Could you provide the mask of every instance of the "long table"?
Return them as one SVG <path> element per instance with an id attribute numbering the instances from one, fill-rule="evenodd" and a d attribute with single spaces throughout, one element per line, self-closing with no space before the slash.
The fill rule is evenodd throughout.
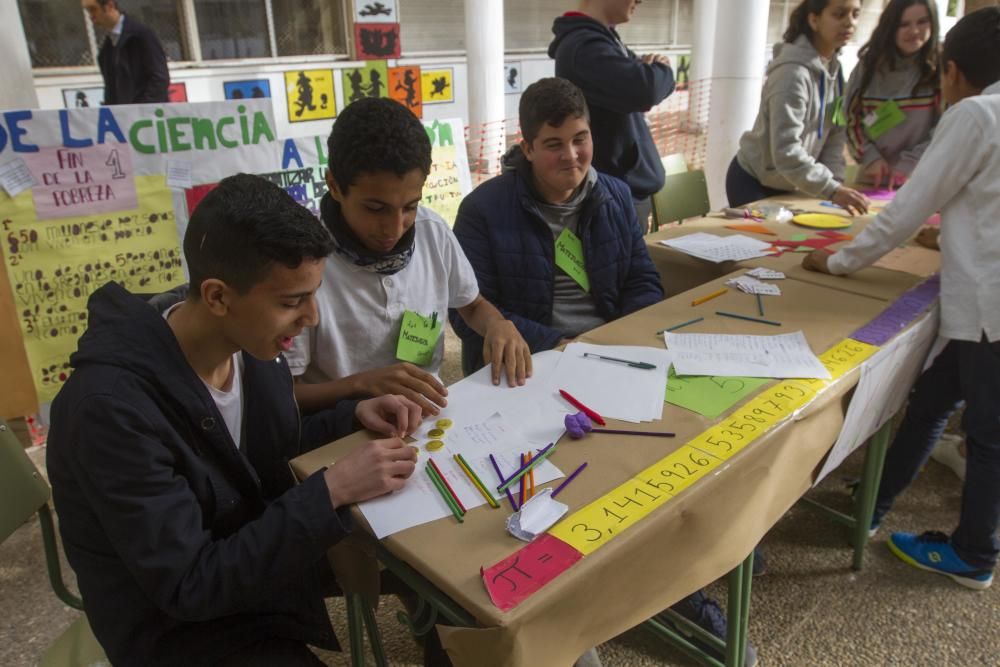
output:
<path id="1" fill-rule="evenodd" d="M 661 241 L 677 238 L 693 232 L 706 232 L 722 236 L 741 234 L 763 241 L 788 240 L 797 235 L 819 231 L 806 228 L 791 223 L 763 222 L 763 226 L 772 231 L 775 235 L 762 235 L 730 229 L 726 226 L 750 221 L 726 218 L 717 213 L 703 217 L 686 220 L 681 224 L 665 227 L 645 237 L 649 253 L 661 276 L 666 293 L 670 296 L 738 269 L 761 267 L 782 271 L 790 278 L 843 291 L 888 300 L 893 299 L 922 280 L 922 276 L 876 267 L 869 267 L 849 276 L 834 276 L 808 271 L 801 266 L 802 253 L 787 252 L 778 257 L 764 257 L 736 262 L 724 262 L 717 264 L 693 257 L 663 245 Z M 791 195 L 786 195 L 767 202 L 772 205 L 776 202 L 787 204 L 790 208 L 811 212 L 832 213 L 834 209 L 822 206 L 820 200 Z M 850 228 L 838 230 L 855 236 L 873 219 L 873 215 L 850 217 L 843 216 L 852 223 Z M 833 249 L 841 247 L 841 243 L 829 246 Z"/>
<path id="2" fill-rule="evenodd" d="M 394 534 L 378 544 L 384 562 L 422 578 L 425 597 L 432 598 L 449 622 L 477 627 L 438 627 L 445 647 L 457 665 L 569 665 L 588 648 L 608 640 L 650 618 L 683 597 L 730 572 L 745 573 L 748 555 L 768 530 L 808 490 L 843 421 L 848 393 L 858 381 L 858 368 L 854 366 L 809 402 L 726 462 L 575 565 L 509 612 L 502 612 L 488 599 L 479 568 L 494 564 L 524 546 L 504 531 L 505 512 L 482 507 L 471 510 L 462 526 L 447 518 Z M 886 308 L 889 300 L 920 280 L 904 274 L 887 278 L 884 285 L 870 295 L 793 277 L 781 282 L 783 297 L 768 299 L 767 317 L 783 324 L 773 327 L 714 316 L 716 309 L 754 313 L 753 297 L 734 291 L 694 308 L 690 301 L 722 286 L 729 275 L 715 277 L 641 311 L 587 333 L 581 340 L 596 343 L 662 345 L 656 330 L 705 314 L 706 320 L 684 330 L 690 332 L 769 334 L 802 330 L 817 354 L 829 349 Z M 666 404 L 661 423 L 647 425 L 651 429 L 669 429 L 678 435 L 673 440 L 595 435 L 558 449 L 551 459 L 566 472 L 587 460 L 589 469 L 559 496 L 574 511 L 617 487 L 636 473 L 684 445 L 715 422 L 694 413 Z M 358 433 L 293 460 L 293 468 L 300 477 L 309 475 L 372 436 Z M 676 278 L 672 256 L 667 282 Z"/>

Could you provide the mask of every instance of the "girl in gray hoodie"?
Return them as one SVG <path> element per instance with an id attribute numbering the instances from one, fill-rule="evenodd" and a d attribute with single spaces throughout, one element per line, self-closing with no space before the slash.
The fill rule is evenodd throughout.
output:
<path id="1" fill-rule="evenodd" d="M 862 179 L 877 186 L 898 187 L 907 179 L 929 143 L 940 113 L 938 25 L 935 4 L 930 0 L 892 0 L 884 11 L 870 39 L 859 51 L 859 62 L 850 77 L 847 87 L 847 138 L 851 154 L 861 167 Z"/>
<path id="2" fill-rule="evenodd" d="M 797 190 L 811 196 L 832 200 L 853 214 L 867 211 L 868 200 L 860 193 L 843 185 L 845 136 L 843 105 L 844 84 L 837 53 L 853 36 L 860 10 L 860 0 L 804 0 L 793 12 L 782 44 L 775 46 L 775 56 L 768 67 L 758 115 L 753 129 L 742 136 L 738 152 L 727 173 L 727 195 L 731 206 L 738 206 L 770 196 Z"/>

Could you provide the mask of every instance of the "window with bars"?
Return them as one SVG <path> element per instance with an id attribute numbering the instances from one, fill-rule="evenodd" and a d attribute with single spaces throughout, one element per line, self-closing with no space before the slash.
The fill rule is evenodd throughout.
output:
<path id="1" fill-rule="evenodd" d="M 266 8 L 264 0 L 203 0 L 194 2 L 198 28 L 198 36 L 203 60 L 211 60 L 267 57 L 271 55 L 270 50 Z"/>
<path id="2" fill-rule="evenodd" d="M 314 55 L 328 54 L 347 55 L 344 0 L 281 0 L 272 2 L 273 20 L 277 56 Z"/>

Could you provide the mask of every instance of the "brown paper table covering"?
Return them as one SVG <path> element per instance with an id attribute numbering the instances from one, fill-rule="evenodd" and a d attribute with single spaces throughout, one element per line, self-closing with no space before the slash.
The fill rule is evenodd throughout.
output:
<path id="1" fill-rule="evenodd" d="M 383 540 L 383 544 L 475 617 L 482 629 L 439 627 L 444 645 L 457 665 L 569 665 L 588 648 L 622 633 L 737 566 L 775 522 L 810 488 L 814 474 L 840 429 L 845 408 L 843 398 L 859 377 L 856 369 L 842 377 L 791 420 L 786 420 L 742 450 L 712 476 L 700 481 L 564 573 L 507 614 L 490 602 L 480 576 L 480 567 L 491 565 L 524 546 L 505 532 L 506 509 L 475 508 L 460 526 L 450 517 L 402 531 Z M 822 353 L 883 310 L 886 302 L 791 279 L 783 281 L 784 296 L 768 298 L 768 317 L 784 322 L 780 328 L 714 316 L 715 309 L 756 312 L 752 296 L 733 292 L 696 308 L 689 305 L 692 298 L 719 288 L 724 277 L 585 334 L 581 339 L 596 343 L 663 345 L 655 330 L 705 313 L 706 320 L 688 329 L 703 332 L 769 334 L 803 330 L 815 352 Z M 565 473 L 587 460 L 588 468 L 560 496 L 572 512 L 627 480 L 631 475 L 669 454 L 716 421 L 665 403 L 662 421 L 638 426 L 652 430 L 672 430 L 678 437 L 670 439 L 592 436 L 580 441 L 562 440 L 552 459 Z M 371 434 L 358 433 L 293 460 L 293 469 L 302 478 L 364 441 Z M 359 510 L 354 515 L 366 526 Z"/>
<path id="2" fill-rule="evenodd" d="M 835 276 L 808 271 L 800 265 L 805 253 L 787 252 L 778 257 L 763 257 L 740 261 L 716 263 L 694 257 L 662 245 L 659 241 L 671 239 L 697 232 L 705 232 L 723 236 L 741 234 L 761 241 L 788 240 L 799 234 L 807 234 L 812 237 L 822 230 L 803 227 L 790 223 L 764 222 L 764 226 L 775 232 L 776 236 L 765 235 L 729 229 L 725 225 L 742 223 L 747 221 L 710 216 L 686 221 L 681 225 L 666 227 L 646 237 L 648 251 L 661 276 L 661 281 L 667 294 L 671 296 L 709 280 L 736 270 L 763 267 L 781 271 L 791 278 L 818 285 L 889 301 L 923 280 L 922 276 L 879 267 L 868 267 L 849 276 Z M 872 219 L 872 215 L 849 218 L 852 223 L 850 228 L 834 230 L 857 236 Z M 773 200 L 805 208 L 811 203 L 828 214 L 834 210 L 818 206 L 818 200 L 777 197 Z M 844 244 L 840 243 L 829 247 L 836 249 Z"/>

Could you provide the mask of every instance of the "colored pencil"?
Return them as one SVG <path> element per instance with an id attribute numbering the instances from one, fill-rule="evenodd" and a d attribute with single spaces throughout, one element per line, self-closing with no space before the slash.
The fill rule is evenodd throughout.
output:
<path id="1" fill-rule="evenodd" d="M 488 456 L 500 482 L 503 483 L 505 479 L 493 454 L 491 452 Z M 512 510 L 516 512 L 519 508 L 517 503 L 516 503 L 512 494 L 509 489 L 506 491 L 506 495 L 511 505 Z"/>
<path id="2" fill-rule="evenodd" d="M 559 392 L 562 397 L 579 410 L 588 416 L 594 422 L 603 426 L 607 424 L 606 423 L 599 413 L 589 408 L 576 399 L 566 391 L 560 388 Z"/>
<path id="3" fill-rule="evenodd" d="M 712 293 L 696 299 L 691 302 L 691 306 L 696 306 L 706 302 L 710 300 L 720 296 L 728 292 L 728 288 L 724 288 Z"/>
<path id="4" fill-rule="evenodd" d="M 528 495 L 529 499 L 534 497 L 535 493 L 535 484 L 534 471 L 533 469 L 528 473 L 529 483 L 529 493 Z M 527 455 L 527 459 L 530 464 L 532 457 L 530 451 Z"/>
<path id="5" fill-rule="evenodd" d="M 432 459 L 429 459 L 428 462 L 433 468 L 461 510 L 463 514 L 467 512 L 467 510 L 464 506 L 452 487 L 440 469 Z"/>
<path id="6" fill-rule="evenodd" d="M 764 316 L 764 310 L 761 293 L 755 294 L 758 308 L 758 313 L 760 316 Z"/>
<path id="7" fill-rule="evenodd" d="M 532 469 L 543 462 L 549 455 L 555 451 L 555 444 L 552 443 L 536 453 L 531 462 L 525 464 L 509 478 L 504 481 L 501 485 L 497 487 L 497 492 L 504 491 L 519 480 Z"/>
<path id="8" fill-rule="evenodd" d="M 448 493 L 443 484 L 437 477 L 433 469 L 429 466 L 425 466 L 425 471 L 453 513 L 455 517 L 460 523 L 464 522 L 463 514 Z"/>
<path id="9" fill-rule="evenodd" d="M 554 498 L 557 495 L 588 465 L 587 462 L 584 462 L 561 483 L 559 485 L 552 493 L 550 497 Z"/>
<path id="10" fill-rule="evenodd" d="M 628 430 L 610 429 L 592 429 L 592 433 L 595 433 L 627 435 L 642 436 L 667 437 L 675 437 L 675 433 L 669 432 L 661 432 L 657 431 L 653 432 L 648 432 Z"/>
<path id="11" fill-rule="evenodd" d="M 526 496 L 526 476 L 522 476 L 520 480 L 519 491 L 519 502 L 522 507 L 527 499 Z M 526 463 L 526 457 L 523 452 L 520 456 L 520 463 L 523 468 Z"/>
<path id="12" fill-rule="evenodd" d="M 500 508 L 499 502 L 490 493 L 481 480 L 464 459 L 461 454 L 455 454 L 454 459 L 480 493 L 492 508 Z"/>
<path id="13" fill-rule="evenodd" d="M 704 317 L 699 317 L 694 319 L 657 331 L 657 334 L 661 334 L 666 332 L 670 332 L 704 320 Z"/>
<path id="14" fill-rule="evenodd" d="M 759 318 L 721 311 L 716 311 L 717 315 L 733 318 L 754 322 L 776 326 L 781 326 L 780 322 Z"/>

